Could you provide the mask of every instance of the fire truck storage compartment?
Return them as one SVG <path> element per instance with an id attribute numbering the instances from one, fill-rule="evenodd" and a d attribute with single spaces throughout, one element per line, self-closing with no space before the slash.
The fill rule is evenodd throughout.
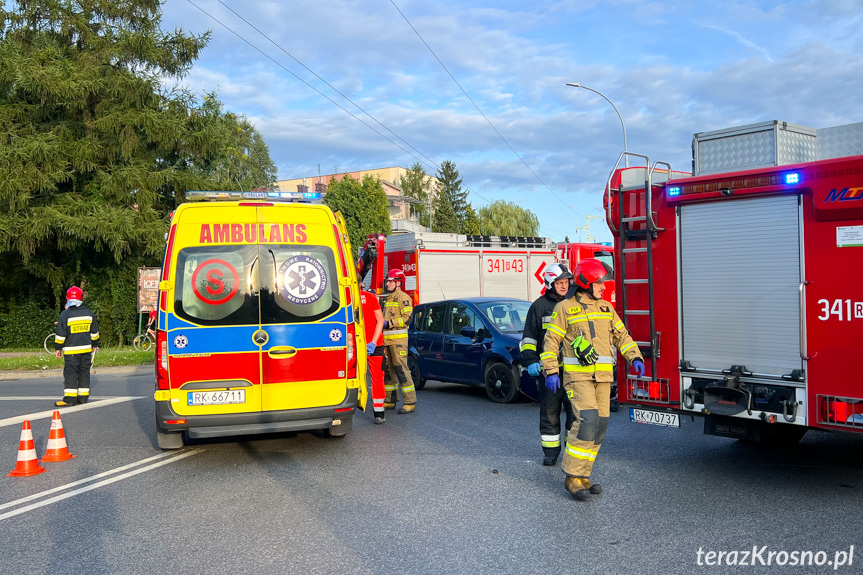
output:
<path id="1" fill-rule="evenodd" d="M 798 195 L 787 195 L 689 204 L 680 206 L 680 225 L 682 313 L 682 359 L 695 368 L 716 371 L 728 370 L 733 366 L 743 366 L 753 374 L 780 377 L 802 368 L 799 345 L 800 321 L 798 292 L 801 281 L 800 241 L 801 219 Z"/>
<path id="2" fill-rule="evenodd" d="M 476 297 L 481 295 L 479 278 L 481 259 L 479 252 L 459 253 L 455 251 L 439 252 L 420 250 L 418 258 L 418 268 L 420 292 L 420 303 L 449 299 Z"/>

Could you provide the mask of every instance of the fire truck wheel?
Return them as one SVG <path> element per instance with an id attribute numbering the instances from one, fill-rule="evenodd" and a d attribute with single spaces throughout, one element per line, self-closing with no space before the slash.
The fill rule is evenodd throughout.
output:
<path id="1" fill-rule="evenodd" d="M 493 402 L 500 403 L 511 403 L 518 395 L 519 391 L 518 382 L 519 380 L 514 368 L 508 366 L 502 362 L 492 362 L 487 368 L 485 374 L 485 388 L 488 396 Z"/>
<path id="2" fill-rule="evenodd" d="M 409 356 L 408 363 L 410 372 L 412 380 L 414 384 L 416 390 L 422 390 L 427 382 L 421 377 L 421 373 L 417 362 L 415 358 Z"/>

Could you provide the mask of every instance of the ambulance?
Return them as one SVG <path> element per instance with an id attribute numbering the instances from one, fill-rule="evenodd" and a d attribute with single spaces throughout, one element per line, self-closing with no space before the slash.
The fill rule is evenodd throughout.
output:
<path id="1" fill-rule="evenodd" d="M 159 285 L 155 399 L 157 442 L 161 449 L 179 449 L 190 439 L 322 429 L 325 436 L 342 437 L 351 431 L 354 411 L 366 408 L 366 360 L 358 282 L 349 258 L 351 250 L 343 217 L 320 203 L 298 203 L 291 192 L 262 191 L 258 192 L 186 192 L 187 200 L 201 200 L 181 204 L 172 215 Z"/>

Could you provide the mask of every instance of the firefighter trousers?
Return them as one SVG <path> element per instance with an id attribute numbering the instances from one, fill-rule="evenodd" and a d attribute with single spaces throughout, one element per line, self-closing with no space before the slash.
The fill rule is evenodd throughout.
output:
<path id="1" fill-rule="evenodd" d="M 385 389 L 386 393 L 385 402 L 390 403 L 397 403 L 398 396 L 397 391 L 401 386 L 403 404 L 408 405 L 415 404 L 417 400 L 414 384 L 409 371 L 407 358 L 408 354 L 407 339 L 394 343 L 385 343 L 386 359 L 385 366 L 386 380 Z"/>
<path id="2" fill-rule="evenodd" d="M 563 388 L 572 407 L 575 418 L 566 439 L 564 454 L 561 467 L 565 474 L 569 476 L 584 478 L 590 477 L 594 463 L 608 427 L 610 411 L 610 396 L 611 382 L 598 382 L 591 380 L 576 380 L 573 375 L 565 372 Z"/>
<path id="3" fill-rule="evenodd" d="M 90 379 L 90 371 L 92 359 L 92 352 L 78 354 L 64 355 L 64 396 L 63 401 L 70 404 L 81 403 L 86 403 L 89 397 Z"/>
<path id="4" fill-rule="evenodd" d="M 385 388 L 384 383 L 383 360 L 384 360 L 382 348 L 377 348 L 374 355 L 368 356 L 368 378 L 371 384 L 371 394 L 373 406 L 373 410 L 375 414 L 384 412 Z M 378 349 L 382 350 L 380 354 L 377 353 Z"/>
<path id="5" fill-rule="evenodd" d="M 569 430 L 574 420 L 574 416 L 571 405 L 561 385 L 555 393 L 545 387 L 545 375 L 541 375 L 536 378 L 540 399 L 540 408 L 539 425 L 542 449 L 545 457 L 551 457 L 557 459 L 561 451 L 561 413 L 563 409 L 566 413 L 564 431 Z"/>

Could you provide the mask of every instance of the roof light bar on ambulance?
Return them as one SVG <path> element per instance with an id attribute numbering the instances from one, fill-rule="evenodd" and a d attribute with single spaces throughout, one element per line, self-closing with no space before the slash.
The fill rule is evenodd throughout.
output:
<path id="1" fill-rule="evenodd" d="M 292 192 L 270 191 L 187 191 L 185 195 L 187 200 L 227 200 L 236 201 L 246 199 L 279 201 L 284 202 L 308 202 L 319 201 L 323 198 L 321 192 Z"/>

